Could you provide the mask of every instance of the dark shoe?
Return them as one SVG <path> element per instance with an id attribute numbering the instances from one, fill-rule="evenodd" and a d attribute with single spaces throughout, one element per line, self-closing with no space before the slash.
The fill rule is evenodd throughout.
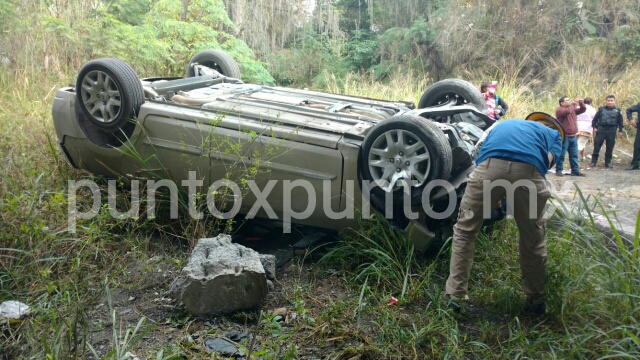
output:
<path id="1" fill-rule="evenodd" d="M 546 305 L 545 307 L 544 297 L 528 297 L 527 302 L 524 308 L 524 311 L 531 314 L 539 316 L 544 315 L 546 311 Z"/>
<path id="2" fill-rule="evenodd" d="M 605 164 L 605 167 L 611 169 L 613 168 L 613 165 L 609 164 Z"/>
<path id="3" fill-rule="evenodd" d="M 594 166 L 595 168 L 596 164 L 595 162 L 591 162 L 589 166 L 593 168 Z"/>
<path id="4" fill-rule="evenodd" d="M 640 170 L 640 166 L 638 165 L 632 165 L 628 168 L 626 169 L 628 170 Z"/>
<path id="5" fill-rule="evenodd" d="M 447 310 L 451 311 L 456 315 L 460 315 L 464 313 L 464 308 L 461 301 L 461 298 L 453 295 L 442 294 L 439 300 L 440 304 Z"/>
<path id="6" fill-rule="evenodd" d="M 587 175 L 583 173 L 571 173 L 571 176 L 575 176 L 584 177 Z"/>
<path id="7" fill-rule="evenodd" d="M 563 171 L 556 171 L 555 174 L 557 176 L 563 176 L 565 175 L 561 172 Z"/>

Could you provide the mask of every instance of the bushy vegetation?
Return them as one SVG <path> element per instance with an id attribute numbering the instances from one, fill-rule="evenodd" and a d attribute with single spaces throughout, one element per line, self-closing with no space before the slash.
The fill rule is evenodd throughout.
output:
<path id="1" fill-rule="evenodd" d="M 203 0 L 188 2 L 177 0 L 132 0 L 98 1 L 69 0 L 38 2 L 27 2 L 7 0 L 0 3 L 0 28 L 6 36 L 0 42 L 0 54 L 10 66 L 9 70 L 15 72 L 18 77 L 42 79 L 42 75 L 58 78 L 76 73 L 83 63 L 94 58 L 113 57 L 122 59 L 132 64 L 140 76 L 183 76 L 189 59 L 199 51 L 207 49 L 220 49 L 228 52 L 240 63 L 244 80 L 262 83 L 273 83 L 273 79 L 247 45 L 228 31 L 234 27 L 221 0 Z"/>
<path id="2" fill-rule="evenodd" d="M 378 80 L 384 79 L 394 71 L 413 71 L 433 79 L 462 76 L 469 71 L 478 71 L 496 78 L 516 78 L 523 81 L 544 79 L 544 87 L 535 87 L 536 92 L 556 84 L 563 70 L 581 62 L 584 54 L 601 54 L 595 57 L 587 56 L 598 75 L 614 82 L 618 74 L 628 67 L 637 67 L 637 38 L 640 27 L 639 5 L 636 0 L 615 1 L 531 1 L 514 3 L 506 0 L 472 1 L 372 0 L 308 1 L 290 0 L 281 2 L 274 8 L 268 7 L 270 0 L 258 0 L 250 2 L 226 0 L 238 10 L 256 5 L 267 15 L 257 18 L 240 11 L 230 13 L 233 22 L 244 24 L 238 35 L 257 51 L 259 57 L 266 60 L 274 77 L 298 85 L 322 84 L 313 82 L 325 67 L 341 77 L 348 72 L 372 73 Z M 305 71 L 291 72 L 284 63 L 294 64 Z M 314 65 L 320 58 L 326 66 L 320 67 Z M 560 67 L 557 59 L 565 59 Z M 259 28 L 273 31 L 258 32 Z"/>
<path id="3" fill-rule="evenodd" d="M 295 31 L 284 21 L 306 19 L 282 8 L 271 16 L 259 17 L 263 23 L 238 22 L 240 1 L 199 0 L 33 1 L 0 0 L 0 167 L 0 301 L 15 299 L 33 306 L 33 313 L 24 320 L 0 323 L 0 358 L 84 358 L 92 353 L 89 313 L 105 302 L 114 332 L 106 355 L 119 359 L 146 335 L 155 332 L 146 318 L 129 330 L 115 327 L 119 318 L 103 295 L 118 286 L 128 286 L 124 272 L 128 264 L 146 264 L 154 254 L 177 268 L 186 260 L 190 237 L 203 235 L 202 223 L 168 223 L 160 219 L 116 220 L 105 210 L 93 219 L 79 221 L 76 234 L 67 232 L 67 181 L 91 176 L 70 168 L 59 155 L 51 119 L 51 105 L 56 89 L 73 81 L 81 64 L 99 56 L 119 57 L 131 63 L 141 76 L 183 75 L 187 60 L 199 50 L 213 48 L 228 51 L 241 65 L 245 80 L 314 86 L 331 92 L 395 100 L 417 101 L 425 88 L 439 78 L 454 75 L 478 83 L 487 79 L 499 79 L 499 93 L 512 106 L 508 116 L 523 116 L 534 110 L 553 111 L 560 96 L 579 94 L 593 97 L 598 104 L 611 92 L 623 107 L 640 100 L 637 36 L 637 1 L 585 1 L 578 12 L 574 2 L 533 2 L 481 1 L 477 2 L 371 1 L 318 1 L 311 22 Z M 635 242 L 628 247 L 617 237 L 615 245 L 597 233 L 592 223 L 566 221 L 549 232 L 549 317 L 538 319 L 522 316 L 515 225 L 508 221 L 479 241 L 473 271 L 471 318 L 457 322 L 435 303 L 448 271 L 448 247 L 427 257 L 415 257 L 410 246 L 381 223 L 368 223 L 358 232 L 336 244 L 318 272 L 311 272 L 307 263 L 292 264 L 290 280 L 281 286 L 287 302 L 300 316 L 287 326 L 270 314 L 240 314 L 223 321 L 249 326 L 265 339 L 253 358 L 298 358 L 304 346 L 321 347 L 329 358 L 568 358 L 639 357 L 638 288 L 640 225 L 636 227 Z M 165 323 L 153 324 L 164 332 L 176 331 L 175 341 L 147 348 L 146 357 L 204 356 L 196 344 L 182 340 L 205 321 L 176 313 Z M 346 296 L 328 295 L 318 298 L 323 277 L 340 286 Z M 267 41 L 246 35 L 246 29 L 272 29 Z M 362 19 L 357 22 L 340 22 L 339 12 L 346 19 Z M 398 305 L 388 306 L 391 295 L 399 299 Z M 281 21 L 278 34 L 269 21 Z M 269 1 L 255 0 L 255 7 L 266 6 Z M 77 202 L 89 201 L 83 192 Z"/>

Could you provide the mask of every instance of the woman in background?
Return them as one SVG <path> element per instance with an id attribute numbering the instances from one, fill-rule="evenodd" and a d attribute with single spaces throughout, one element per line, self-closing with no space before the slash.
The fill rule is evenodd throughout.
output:
<path id="1" fill-rule="evenodd" d="M 487 82 L 483 82 L 481 85 L 480 90 L 484 99 L 485 99 L 488 111 L 490 117 L 495 120 L 499 120 L 508 110 L 508 106 L 506 102 L 500 97 L 495 93 L 497 82 L 493 81 L 491 84 Z"/>

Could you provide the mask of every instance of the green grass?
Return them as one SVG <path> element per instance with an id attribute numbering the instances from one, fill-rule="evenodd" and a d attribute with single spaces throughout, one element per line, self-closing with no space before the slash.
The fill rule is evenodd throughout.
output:
<path id="1" fill-rule="evenodd" d="M 549 256 L 547 294 L 548 314 L 543 319 L 521 314 L 525 299 L 521 292 L 517 232 L 514 221 L 503 221 L 492 234 L 478 238 L 470 286 L 470 303 L 467 316 L 456 323 L 435 302 L 448 274 L 448 256 L 419 258 L 399 266 L 379 266 L 379 264 L 396 264 L 389 257 L 403 259 L 410 256 L 408 247 L 403 254 L 378 252 L 374 249 L 386 247 L 392 235 L 384 225 L 347 239 L 326 256 L 326 261 L 333 266 L 343 265 L 344 276 L 354 291 L 366 289 L 351 306 L 361 308 L 360 316 L 375 324 L 376 336 L 374 341 L 387 357 L 436 358 L 457 357 L 502 358 L 526 357 L 535 358 L 598 358 L 607 356 L 637 358 L 640 354 L 638 343 L 640 328 L 638 321 L 640 286 L 637 276 L 640 269 L 637 243 L 623 247 L 621 238 L 607 239 L 598 234 L 593 223 L 579 224 L 565 218 L 557 231 L 549 231 L 547 238 Z M 392 307 L 384 306 L 389 296 L 404 293 L 413 294 Z M 402 284 L 405 273 L 418 273 L 418 280 Z M 635 237 L 640 234 L 640 217 Z M 388 344 L 397 344 L 396 348 L 390 348 Z M 368 304 L 363 310 L 361 303 Z M 396 238 L 400 245 L 403 239 Z"/>
<path id="2" fill-rule="evenodd" d="M 266 315 L 250 312 L 242 319 L 239 313 L 224 321 L 225 326 L 242 326 L 257 332 L 262 338 L 253 351 L 254 358 L 298 358 L 314 347 L 323 358 L 572 358 L 639 357 L 640 347 L 639 224 L 632 245 L 619 238 L 608 240 L 599 235 L 592 223 L 566 221 L 546 235 L 549 251 L 548 316 L 540 319 L 520 315 L 525 298 L 521 292 L 516 230 L 513 221 L 501 222 L 490 236 L 479 237 L 470 288 L 471 306 L 468 317 L 456 321 L 435 302 L 448 275 L 449 247 L 425 257 L 413 255 L 412 246 L 383 222 L 368 222 L 340 242 L 336 242 L 321 264 L 308 272 L 309 261 L 294 263 L 287 271 L 290 276 L 280 284 L 283 297 L 273 298 L 264 308 L 285 306 L 296 312 L 297 318 L 286 324 Z M 105 295 L 105 289 L 126 286 L 122 273 L 128 264 L 142 263 L 158 253 L 170 264 L 183 264 L 188 255 L 183 246 L 184 231 L 199 234 L 187 225 L 168 223 L 161 219 L 115 220 L 105 211 L 92 220 L 79 220 L 76 234 L 67 233 L 67 181 L 91 177 L 87 173 L 69 168 L 59 155 L 51 119 L 51 103 L 55 90 L 73 79 L 47 80 L 44 87 L 33 79 L 16 76 L 0 71 L 0 274 L 0 301 L 15 299 L 33 306 L 33 314 L 20 321 L 0 322 L 0 353 L 9 358 L 83 358 L 90 353 L 92 312 Z M 181 340 L 205 321 L 176 313 L 168 324 L 158 324 L 146 334 L 149 324 L 136 321 L 114 331 L 105 355 L 116 359 L 128 345 L 134 345 L 132 352 L 144 351 L 146 357 L 176 353 L 195 358 L 205 355 L 196 345 Z M 390 83 L 378 84 L 354 75 L 343 82 L 330 85 L 328 91 L 397 100 L 417 100 L 430 80 L 408 80 L 399 74 Z M 573 88 L 551 88 L 547 97 L 536 95 L 537 84 L 505 79 L 501 84 L 501 93 L 512 106 L 514 117 L 536 109 L 552 110 L 559 95 Z M 140 335 L 160 332 L 170 328 L 177 332 L 172 343 L 156 344 L 153 350 L 131 340 Z M 620 104 L 638 100 L 636 91 L 628 87 L 598 89 L 597 83 L 583 92 L 603 95 L 609 92 L 619 94 Z M 77 203 L 86 205 L 91 198 L 80 191 Z M 580 77 L 567 73 L 566 81 L 580 81 Z M 388 306 L 391 295 L 399 299 L 398 304 Z M 619 85 L 637 74 L 628 72 Z"/>

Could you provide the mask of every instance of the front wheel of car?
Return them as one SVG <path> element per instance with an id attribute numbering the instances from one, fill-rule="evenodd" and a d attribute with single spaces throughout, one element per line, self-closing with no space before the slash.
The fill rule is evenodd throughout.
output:
<path id="1" fill-rule="evenodd" d="M 239 66 L 235 60 L 226 52 L 219 50 L 205 50 L 199 52 L 192 57 L 187 67 L 186 74 L 187 78 L 196 76 L 194 66 L 192 65 L 197 64 L 205 66 L 215 70 L 225 76 L 237 79 L 241 79 L 241 74 Z"/>
<path id="2" fill-rule="evenodd" d="M 446 136 L 435 123 L 422 118 L 408 115 L 398 115 L 390 118 L 375 125 L 366 136 L 362 145 L 360 168 L 362 179 L 375 182 L 378 186 L 371 189 L 379 196 L 383 196 L 385 192 L 391 192 L 397 195 L 402 195 L 403 189 L 403 181 L 411 186 L 411 198 L 417 198 L 429 181 L 448 178 L 452 168 L 452 150 Z"/>
<path id="3" fill-rule="evenodd" d="M 130 120 L 136 117 L 140 108 L 144 101 L 144 93 L 141 82 L 133 69 L 126 62 L 116 59 L 104 58 L 90 61 L 82 67 L 77 78 L 76 87 L 76 95 L 81 109 L 88 119 L 100 129 L 109 132 L 125 127 Z"/>

